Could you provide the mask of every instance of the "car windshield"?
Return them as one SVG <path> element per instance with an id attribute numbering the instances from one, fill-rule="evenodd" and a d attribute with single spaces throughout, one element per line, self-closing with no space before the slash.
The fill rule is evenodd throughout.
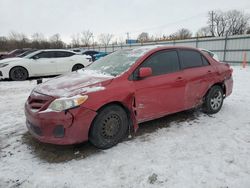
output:
<path id="1" fill-rule="evenodd" d="M 119 75 L 123 73 L 131 67 L 136 61 L 136 60 L 150 50 L 150 48 L 142 47 L 141 48 L 131 49 L 126 49 L 117 51 L 98 60 L 93 63 L 84 69 L 87 70 L 92 70 L 100 72 L 106 74 L 110 75 L 115 76 Z"/>

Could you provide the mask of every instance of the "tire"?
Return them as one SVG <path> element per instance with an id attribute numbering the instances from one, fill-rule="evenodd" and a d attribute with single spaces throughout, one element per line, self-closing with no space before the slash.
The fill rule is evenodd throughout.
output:
<path id="1" fill-rule="evenodd" d="M 25 68 L 21 67 L 15 67 L 11 69 L 10 72 L 10 79 L 14 81 L 22 81 L 27 79 L 28 77 L 28 72 Z"/>
<path id="2" fill-rule="evenodd" d="M 205 113 L 210 114 L 214 114 L 220 111 L 221 108 L 223 104 L 223 91 L 221 87 L 217 85 L 215 85 L 209 90 L 205 98 L 204 104 L 203 105 L 203 109 Z"/>
<path id="3" fill-rule="evenodd" d="M 83 68 L 85 67 L 81 64 L 77 64 L 73 66 L 72 71 L 75 71 Z"/>
<path id="4" fill-rule="evenodd" d="M 101 110 L 100 111 L 97 116 L 94 120 L 91 127 L 89 135 L 89 141 L 96 147 L 100 149 L 107 149 L 112 147 L 117 144 L 124 138 L 127 133 L 129 124 L 127 115 L 123 108 L 117 105 L 112 105 L 105 107 Z"/>

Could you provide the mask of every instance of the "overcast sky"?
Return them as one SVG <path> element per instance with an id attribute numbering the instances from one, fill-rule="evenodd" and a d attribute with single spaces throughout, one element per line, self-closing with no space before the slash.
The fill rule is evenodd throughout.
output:
<path id="1" fill-rule="evenodd" d="M 164 34 L 168 35 L 183 27 L 189 29 L 194 33 L 201 27 L 206 25 L 207 17 L 207 12 L 211 10 L 222 10 L 237 9 L 242 10 L 246 13 L 250 13 L 250 0 L 210 0 L 206 1 L 198 0 L 179 1 L 167 0 L 0 0 L 0 36 L 8 36 L 9 31 L 15 31 L 24 33 L 29 36 L 36 32 L 42 33 L 47 37 L 59 32 L 64 41 L 70 42 L 72 34 L 85 30 L 89 30 L 93 32 L 96 40 L 100 33 L 111 33 L 119 37 L 126 38 L 126 32 L 129 32 L 131 38 L 135 38 L 141 32 L 145 31 L 154 35 L 160 35 Z"/>

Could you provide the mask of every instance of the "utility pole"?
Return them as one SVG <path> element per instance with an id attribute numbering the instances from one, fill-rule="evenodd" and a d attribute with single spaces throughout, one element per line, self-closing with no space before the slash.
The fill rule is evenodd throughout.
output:
<path id="1" fill-rule="evenodd" d="M 129 34 L 129 32 L 126 33 L 127 37 L 127 42 L 129 42 L 129 37 L 130 39 Z"/>
<path id="2" fill-rule="evenodd" d="M 214 11 L 212 11 L 212 27 L 211 25 L 212 29 L 212 35 L 214 38 Z"/>

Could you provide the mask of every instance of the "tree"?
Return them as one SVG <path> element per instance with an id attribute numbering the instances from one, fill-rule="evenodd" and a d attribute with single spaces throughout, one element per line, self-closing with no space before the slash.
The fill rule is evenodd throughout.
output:
<path id="1" fill-rule="evenodd" d="M 179 30 L 175 33 L 169 36 L 170 39 L 185 39 L 193 37 L 192 36 L 192 32 L 189 30 L 185 28 L 183 28 Z"/>
<path id="2" fill-rule="evenodd" d="M 217 36 L 236 35 L 240 35 L 246 32 L 247 30 L 249 20 L 249 16 L 237 10 L 231 10 L 226 12 L 218 11 L 210 11 L 208 14 L 208 26 L 210 29 L 211 35 L 213 36 Z"/>
<path id="3" fill-rule="evenodd" d="M 247 30 L 248 26 L 249 16 L 246 15 L 242 12 L 235 10 L 230 10 L 232 11 L 228 11 L 226 15 L 227 19 L 228 27 L 228 33 L 226 34 L 233 35 L 239 35 L 244 34 Z"/>
<path id="4" fill-rule="evenodd" d="M 205 37 L 212 36 L 211 32 L 209 27 L 203 27 L 199 29 L 196 34 L 197 37 Z"/>
<path id="5" fill-rule="evenodd" d="M 8 50 L 8 39 L 6 37 L 2 36 L 0 38 L 0 51 L 3 50 L 5 51 Z"/>
<path id="6" fill-rule="evenodd" d="M 102 44 L 106 46 L 109 45 L 110 42 L 113 37 L 113 35 L 111 34 L 107 34 L 109 33 L 105 34 L 103 33 L 99 35 L 99 39 L 101 43 Z"/>
<path id="7" fill-rule="evenodd" d="M 81 40 L 80 39 L 80 34 L 78 33 L 73 35 L 72 34 L 71 41 L 71 46 L 74 48 L 80 47 Z"/>
<path id="8" fill-rule="evenodd" d="M 27 48 L 29 44 L 29 40 L 27 36 L 25 34 L 16 32 L 15 31 L 11 31 L 9 34 L 9 42 L 10 48 L 14 49 L 15 48 Z"/>
<path id="9" fill-rule="evenodd" d="M 143 33 L 139 34 L 137 40 L 140 42 L 145 42 L 149 41 L 149 34 L 146 32 L 141 32 Z"/>
<path id="10" fill-rule="evenodd" d="M 89 46 L 90 44 L 90 40 L 92 36 L 93 38 L 93 33 L 88 30 L 84 31 L 81 33 L 81 40 L 84 46 Z"/>
<path id="11" fill-rule="evenodd" d="M 248 28 L 246 32 L 246 34 L 250 34 L 250 28 Z"/>
<path id="12" fill-rule="evenodd" d="M 53 35 L 50 37 L 51 48 L 56 48 L 61 49 L 59 48 L 64 48 L 64 44 L 61 39 L 59 34 L 58 33 Z"/>

